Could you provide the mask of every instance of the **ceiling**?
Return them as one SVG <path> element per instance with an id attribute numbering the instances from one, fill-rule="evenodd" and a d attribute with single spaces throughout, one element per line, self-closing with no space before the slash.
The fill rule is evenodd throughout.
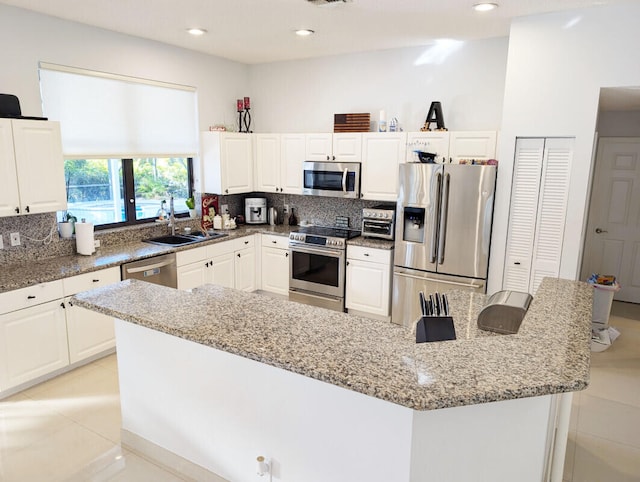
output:
<path id="1" fill-rule="evenodd" d="M 639 0 L 492 0 L 499 3 L 499 8 L 485 13 L 476 12 L 470 7 L 481 0 L 350 0 L 319 6 L 306 0 L 127 0 L 0 0 L 1 3 L 113 31 L 153 40 L 247 64 L 254 64 L 310 58 L 358 52 L 426 45 L 438 39 L 472 40 L 508 36 L 511 20 L 517 17 L 552 12 L 635 2 Z M 601 90 L 600 110 L 640 110 L 640 88 L 612 88 Z M 199 38 L 185 32 L 191 27 L 205 28 L 209 33 Z M 304 38 L 296 36 L 293 31 L 300 28 L 314 29 L 315 35 Z"/>
<path id="2" fill-rule="evenodd" d="M 351 0 L 318 6 L 306 0 L 56 0 L 0 0 L 1 3 L 89 25 L 165 43 L 249 64 L 299 59 L 374 50 L 426 45 L 437 39 L 468 40 L 508 36 L 510 22 L 514 17 L 580 8 L 626 3 L 631 0 L 495 0 L 501 5 L 495 11 L 482 13 L 476 12 L 470 7 L 481 0 Z M 305 38 L 297 37 L 292 31 L 301 28 L 315 29 L 315 35 Z M 201 27 L 209 32 L 201 37 L 194 37 L 185 32 L 188 27 Z"/>

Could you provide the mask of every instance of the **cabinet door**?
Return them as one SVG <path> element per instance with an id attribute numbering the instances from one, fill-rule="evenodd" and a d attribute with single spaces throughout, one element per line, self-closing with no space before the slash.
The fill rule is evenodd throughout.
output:
<path id="1" fill-rule="evenodd" d="M 414 151 L 418 150 L 421 151 L 436 154 L 436 162 L 441 163 L 444 158 L 447 163 L 449 160 L 449 155 L 450 133 L 447 131 L 433 131 L 429 132 L 411 132 L 407 133 L 407 146 L 405 160 L 407 162 L 420 162 Z"/>
<path id="2" fill-rule="evenodd" d="M 282 187 L 280 172 L 281 150 L 279 134 L 257 134 L 255 137 L 256 159 L 256 190 L 264 192 L 280 192 Z"/>
<path id="3" fill-rule="evenodd" d="M 396 201 L 398 192 L 398 178 L 399 164 L 405 159 L 406 141 L 406 133 L 372 133 L 363 135 L 363 156 L 361 180 L 362 199 L 385 201 Z"/>
<path id="4" fill-rule="evenodd" d="M 288 295 L 289 287 L 289 253 L 287 249 L 281 249 L 269 247 L 262 247 L 262 289 L 266 291 L 277 293 L 283 295 Z"/>
<path id="5" fill-rule="evenodd" d="M 235 252 L 235 288 L 241 290 L 249 292 L 256 290 L 256 261 L 255 248 L 248 248 Z"/>
<path id="6" fill-rule="evenodd" d="M 221 161 L 223 185 L 222 186 L 223 194 L 232 194 L 245 193 L 253 191 L 253 168 L 252 145 L 251 135 L 247 134 L 225 134 L 222 136 L 221 149 Z"/>
<path id="7" fill-rule="evenodd" d="M 188 264 L 177 268 L 177 279 L 178 289 L 183 290 L 189 290 L 203 285 L 212 282 L 213 266 L 213 261 L 200 261 L 194 263 Z"/>
<path id="8" fill-rule="evenodd" d="M 458 163 L 462 159 L 467 159 L 486 160 L 495 158 L 496 154 L 496 141 L 497 135 L 496 131 L 480 131 L 458 132 L 450 132 L 450 139 L 449 156 L 453 159 L 453 163 Z"/>
<path id="9" fill-rule="evenodd" d="M 305 138 L 304 134 L 283 134 L 281 137 L 280 182 L 281 192 L 292 194 L 302 194 L 303 165 L 305 158 Z"/>
<path id="10" fill-rule="evenodd" d="M 326 161 L 331 160 L 332 152 L 332 133 L 317 133 L 315 134 L 306 134 L 305 139 L 306 146 L 305 149 L 305 160 L 310 161 Z"/>
<path id="11" fill-rule="evenodd" d="M 362 133 L 338 133 L 333 135 L 333 153 L 332 160 L 338 161 L 361 162 L 362 158 Z"/>
<path id="12" fill-rule="evenodd" d="M 69 298 L 66 298 L 64 304 L 66 308 L 66 316 L 70 363 L 74 363 L 115 347 L 115 342 L 114 319 L 112 317 L 73 305 Z"/>
<path id="13" fill-rule="evenodd" d="M 16 166 L 15 162 L 12 131 L 11 120 L 7 119 L 0 119 L 0 217 L 5 216 L 14 216 L 19 212 L 20 204 L 18 189 Z"/>
<path id="14" fill-rule="evenodd" d="M 64 162 L 62 151 L 59 122 L 51 122 L 20 120 L 12 120 L 16 166 L 22 213 L 32 213 L 52 212 L 66 209 L 66 192 L 64 176 Z"/>
<path id="15" fill-rule="evenodd" d="M 390 265 L 367 262 L 357 260 L 349 259 L 347 264 L 346 273 L 346 294 L 345 305 L 347 309 L 352 309 L 366 312 L 382 316 L 388 316 L 390 304 L 390 292 L 391 270 Z"/>
<path id="16" fill-rule="evenodd" d="M 44 375 L 68 365 L 69 361 L 65 315 L 61 300 L 56 300 L 0 316 L 0 390 L 6 390 Z"/>
<path id="17" fill-rule="evenodd" d="M 235 288 L 235 268 L 234 253 L 230 252 L 217 256 L 213 257 L 212 262 L 213 271 L 211 277 L 211 282 L 226 287 L 231 288 Z"/>

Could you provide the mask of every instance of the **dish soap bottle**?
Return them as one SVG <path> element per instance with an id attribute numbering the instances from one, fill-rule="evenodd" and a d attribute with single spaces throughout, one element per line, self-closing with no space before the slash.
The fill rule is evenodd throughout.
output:
<path id="1" fill-rule="evenodd" d="M 288 224 L 291 226 L 294 226 L 298 224 L 298 221 L 294 211 L 294 210 L 293 206 L 291 209 L 291 213 L 288 220 Z"/>

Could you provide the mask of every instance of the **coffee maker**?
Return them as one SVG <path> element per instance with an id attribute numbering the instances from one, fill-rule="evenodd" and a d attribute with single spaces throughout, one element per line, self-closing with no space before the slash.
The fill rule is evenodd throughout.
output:
<path id="1" fill-rule="evenodd" d="M 245 198 L 245 222 L 248 224 L 265 224 L 268 222 L 267 215 L 267 202 L 266 198 Z"/>

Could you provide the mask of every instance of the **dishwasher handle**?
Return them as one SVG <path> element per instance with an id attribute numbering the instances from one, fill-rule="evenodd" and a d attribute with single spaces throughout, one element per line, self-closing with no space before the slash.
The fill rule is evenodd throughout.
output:
<path id="1" fill-rule="evenodd" d="M 137 273 L 147 271 L 152 269 L 159 268 L 171 265 L 171 264 L 175 264 L 175 260 L 169 260 L 153 264 L 132 268 L 125 267 L 126 273 L 129 274 Z"/>

